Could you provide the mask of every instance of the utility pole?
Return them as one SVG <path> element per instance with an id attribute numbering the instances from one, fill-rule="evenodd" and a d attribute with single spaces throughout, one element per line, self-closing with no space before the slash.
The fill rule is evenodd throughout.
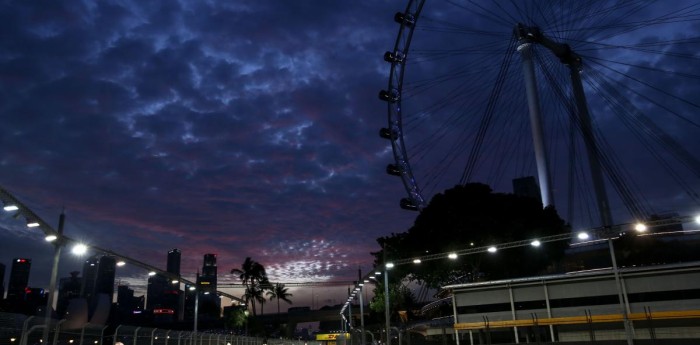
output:
<path id="1" fill-rule="evenodd" d="M 52 314 L 55 294 L 56 290 L 56 284 L 58 273 L 58 266 L 63 244 L 63 238 L 62 238 L 65 219 L 65 214 L 63 210 L 59 217 L 58 231 L 57 238 L 54 243 L 54 255 L 47 301 L 45 313 L 45 324 L 42 339 L 44 344 L 49 344 L 48 340 L 52 318 Z"/>

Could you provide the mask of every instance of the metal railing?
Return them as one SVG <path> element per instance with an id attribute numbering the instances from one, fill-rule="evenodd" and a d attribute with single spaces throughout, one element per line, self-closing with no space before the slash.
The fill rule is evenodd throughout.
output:
<path id="1" fill-rule="evenodd" d="M 43 329 L 49 325 L 49 345 L 264 345 L 264 338 L 219 333 L 195 332 L 144 327 L 121 325 L 114 327 L 109 327 L 102 325 L 85 324 L 80 327 L 71 327 L 62 320 L 51 320 L 47 323 L 45 318 L 20 314 L 0 313 L 0 345 L 43 345 Z"/>

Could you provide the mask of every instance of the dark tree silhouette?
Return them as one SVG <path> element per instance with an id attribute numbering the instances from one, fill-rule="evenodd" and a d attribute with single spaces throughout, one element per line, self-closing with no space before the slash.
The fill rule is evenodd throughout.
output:
<path id="1" fill-rule="evenodd" d="M 292 301 L 288 298 L 293 296 L 293 294 L 289 293 L 287 287 L 282 283 L 275 283 L 271 290 L 270 288 L 266 294 L 269 298 L 270 301 L 277 298 L 277 303 L 278 315 L 280 312 L 280 299 L 288 303 L 288 304 L 292 304 Z"/>
<path id="2" fill-rule="evenodd" d="M 263 265 L 253 260 L 249 257 L 246 257 L 240 269 L 235 268 L 231 270 L 231 274 L 236 274 L 246 287 L 245 292 L 243 296 L 247 303 L 251 303 L 253 314 L 255 316 L 255 305 L 256 301 L 261 303 L 261 314 L 262 312 L 262 307 L 265 301 L 264 298 L 264 291 L 269 285 L 268 279 Z"/>
<path id="3" fill-rule="evenodd" d="M 569 228 L 552 207 L 543 209 L 540 200 L 508 194 L 494 193 L 488 185 L 474 183 L 455 187 L 433 197 L 430 203 L 417 217 L 413 226 L 406 232 L 377 239 L 383 250 L 374 254 L 377 262 L 389 261 L 459 250 L 472 246 L 477 247 L 530 239 L 569 232 Z M 418 265 L 404 265 L 395 267 L 391 276 L 407 277 L 421 282 L 429 287 L 437 287 L 451 283 L 527 276 L 539 273 L 558 261 L 563 255 L 567 242 L 548 242 L 537 248 L 528 246 L 501 250 L 496 253 L 484 253 L 462 256 L 453 261 L 445 259 L 426 261 Z"/>

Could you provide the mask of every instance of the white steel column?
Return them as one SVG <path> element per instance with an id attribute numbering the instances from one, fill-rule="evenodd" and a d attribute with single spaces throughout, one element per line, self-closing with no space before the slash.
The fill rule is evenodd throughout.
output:
<path id="1" fill-rule="evenodd" d="M 534 65 L 532 58 L 532 42 L 525 41 L 518 46 L 517 50 L 521 53 L 523 64 L 523 69 L 532 133 L 538 176 L 540 190 L 543 207 L 554 205 L 554 200 L 551 185 L 548 160 L 544 143 L 544 132 L 542 122 Z"/>
<path id="2" fill-rule="evenodd" d="M 612 218 L 601 168 L 599 157 L 599 150 L 596 143 L 592 127 L 592 123 L 589 113 L 580 75 L 580 60 L 569 64 L 573 93 L 577 106 L 580 124 L 587 151 L 591 176 L 595 192 L 602 225 L 607 227 L 612 225 Z"/>

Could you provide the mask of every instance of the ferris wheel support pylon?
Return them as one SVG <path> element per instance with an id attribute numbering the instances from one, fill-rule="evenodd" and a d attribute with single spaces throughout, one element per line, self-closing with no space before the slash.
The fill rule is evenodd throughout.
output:
<path id="1" fill-rule="evenodd" d="M 537 27 L 526 27 L 519 23 L 515 27 L 514 33 L 521 43 L 517 49 L 522 53 L 529 107 L 530 111 L 533 135 L 533 140 L 535 147 L 538 171 L 541 189 L 543 205 L 548 206 L 548 202 L 553 202 L 551 195 L 549 175 L 545 152 L 543 146 L 543 137 L 534 72 L 531 55 L 531 44 L 538 43 L 548 49 L 564 63 L 570 70 L 573 94 L 578 112 L 577 117 L 587 151 L 590 171 L 596 197 L 597 205 L 602 226 L 607 227 L 613 224 L 606 190 L 600 163 L 600 152 L 594 136 L 591 121 L 580 75 L 581 67 L 581 58 L 571 50 L 569 45 L 555 42 L 544 36 Z"/>
<path id="2" fill-rule="evenodd" d="M 549 171 L 549 164 L 544 142 L 544 133 L 536 82 L 534 66 L 532 59 L 532 42 L 527 39 L 521 39 L 517 48 L 521 55 L 522 59 L 526 93 L 528 102 L 533 142 L 541 196 L 543 207 L 554 206 L 554 200 L 551 185 L 551 179 Z"/>

